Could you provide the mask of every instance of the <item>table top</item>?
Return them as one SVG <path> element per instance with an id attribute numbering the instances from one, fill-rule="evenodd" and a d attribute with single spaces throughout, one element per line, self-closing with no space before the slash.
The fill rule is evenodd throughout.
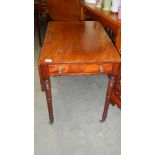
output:
<path id="1" fill-rule="evenodd" d="M 103 10 L 102 6 L 101 8 L 97 7 L 96 8 L 96 4 L 87 3 L 83 1 L 81 1 L 80 4 L 86 8 L 88 9 L 95 14 L 97 14 L 101 17 L 105 18 L 110 21 L 114 24 L 118 26 L 122 25 L 121 24 L 121 21 L 118 17 L 118 13 L 114 13 L 110 11 Z"/>
<path id="2" fill-rule="evenodd" d="M 104 29 L 100 23 L 96 21 L 82 21 L 54 22 L 52 21 L 48 23 L 48 24 L 42 49 L 40 54 L 39 63 L 40 64 L 51 63 L 49 64 L 66 63 L 103 63 L 110 62 L 115 63 L 120 62 L 120 57 L 118 52 Z"/>

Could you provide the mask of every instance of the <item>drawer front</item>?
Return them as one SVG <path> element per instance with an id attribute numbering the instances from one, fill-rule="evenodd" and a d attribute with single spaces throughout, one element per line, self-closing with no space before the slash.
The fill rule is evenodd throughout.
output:
<path id="1" fill-rule="evenodd" d="M 52 75 L 75 75 L 82 74 L 80 75 L 85 74 L 106 74 L 111 72 L 112 70 L 112 64 L 81 64 L 83 65 L 75 64 L 70 65 L 68 64 L 62 64 L 57 65 L 53 65 L 49 66 L 49 74 Z"/>

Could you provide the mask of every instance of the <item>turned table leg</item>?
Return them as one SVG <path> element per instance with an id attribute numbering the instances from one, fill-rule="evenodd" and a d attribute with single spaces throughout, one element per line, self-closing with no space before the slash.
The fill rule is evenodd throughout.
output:
<path id="1" fill-rule="evenodd" d="M 52 124 L 54 121 L 53 110 L 52 103 L 52 99 L 51 90 L 50 77 L 49 80 L 45 80 L 44 84 L 45 86 L 46 97 L 48 109 L 49 117 L 50 124 Z"/>
<path id="2" fill-rule="evenodd" d="M 112 91 L 114 87 L 115 81 L 115 77 L 113 76 L 111 76 L 109 80 L 107 91 L 105 103 L 103 112 L 102 116 L 102 120 L 101 118 L 100 123 L 104 122 L 106 120 L 107 116 L 108 108 L 109 110 L 110 99 L 112 92 Z"/>
<path id="3" fill-rule="evenodd" d="M 45 91 L 45 86 L 43 80 L 42 74 L 40 66 L 38 66 L 39 71 L 40 83 L 42 92 L 43 91 Z"/>

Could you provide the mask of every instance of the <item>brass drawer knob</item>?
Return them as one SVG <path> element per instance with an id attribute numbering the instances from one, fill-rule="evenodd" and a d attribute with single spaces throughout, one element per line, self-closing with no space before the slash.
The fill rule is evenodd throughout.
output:
<path id="1" fill-rule="evenodd" d="M 62 67 L 59 67 L 58 69 L 58 73 L 61 74 L 63 70 Z"/>
<path id="2" fill-rule="evenodd" d="M 99 70 L 100 72 L 104 72 L 104 67 L 103 66 L 99 66 Z"/>

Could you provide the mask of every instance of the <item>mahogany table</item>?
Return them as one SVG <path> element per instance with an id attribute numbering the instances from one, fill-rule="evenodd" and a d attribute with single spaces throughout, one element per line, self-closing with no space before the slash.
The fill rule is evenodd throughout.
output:
<path id="1" fill-rule="evenodd" d="M 52 103 L 51 87 L 50 80 L 50 76 L 54 76 L 77 75 L 93 75 L 98 74 L 102 75 L 107 74 L 112 74 L 111 78 L 109 80 L 106 97 L 104 109 L 101 122 L 105 121 L 106 117 L 107 117 L 107 113 L 109 106 L 110 95 L 112 91 L 115 81 L 115 75 L 113 75 L 113 70 L 118 63 L 120 63 L 120 56 L 106 32 L 100 23 L 95 21 L 69 21 L 67 22 L 49 22 L 47 28 L 45 37 L 42 49 L 40 54 L 39 61 L 39 68 L 41 87 L 42 91 L 45 91 L 46 95 L 50 123 L 54 122 Z"/>

